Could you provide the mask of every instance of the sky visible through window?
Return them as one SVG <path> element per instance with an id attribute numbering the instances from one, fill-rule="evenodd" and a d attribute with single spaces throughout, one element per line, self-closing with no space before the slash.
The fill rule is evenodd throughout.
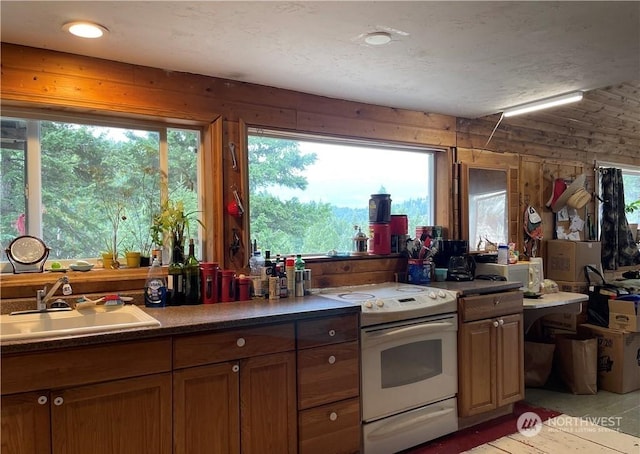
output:
<path id="1" fill-rule="evenodd" d="M 392 202 L 400 203 L 409 199 L 423 197 L 428 193 L 431 153 L 328 144 L 300 141 L 301 153 L 317 153 L 317 160 L 313 165 L 308 167 L 304 173 L 308 182 L 307 190 L 300 190 L 288 188 L 280 188 L 276 191 L 281 199 L 286 200 L 296 197 L 303 203 L 312 201 L 327 202 L 339 207 L 356 208 L 367 208 L 370 195 L 378 193 L 382 187 L 391 195 Z"/>

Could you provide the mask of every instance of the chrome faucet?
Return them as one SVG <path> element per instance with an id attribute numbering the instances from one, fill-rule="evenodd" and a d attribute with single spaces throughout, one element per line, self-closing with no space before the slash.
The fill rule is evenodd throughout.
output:
<path id="1" fill-rule="evenodd" d="M 37 290 L 36 298 L 37 306 L 37 311 L 44 311 L 48 310 L 47 303 L 52 297 L 61 285 L 63 286 L 63 296 L 71 295 L 72 291 L 69 281 L 68 277 L 64 276 L 56 281 L 51 289 L 47 293 L 47 288 Z"/>

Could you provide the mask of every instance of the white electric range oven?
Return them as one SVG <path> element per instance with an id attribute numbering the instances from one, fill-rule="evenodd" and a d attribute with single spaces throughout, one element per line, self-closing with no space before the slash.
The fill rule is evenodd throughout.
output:
<path id="1" fill-rule="evenodd" d="M 422 286 L 397 283 L 384 283 L 369 285 L 344 287 L 325 290 L 319 294 L 328 298 L 352 301 L 361 306 L 361 392 L 364 454 L 372 454 L 397 452 L 458 430 L 457 405 L 457 301 L 455 292 Z"/>

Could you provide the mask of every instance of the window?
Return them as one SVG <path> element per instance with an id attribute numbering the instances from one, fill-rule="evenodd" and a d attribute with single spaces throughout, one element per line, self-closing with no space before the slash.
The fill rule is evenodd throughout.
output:
<path id="1" fill-rule="evenodd" d="M 259 249 L 285 254 L 301 253 L 323 255 L 329 253 L 347 254 L 352 251 L 356 225 L 369 237 L 369 201 L 371 194 L 391 194 L 391 214 L 407 214 L 409 221 L 409 234 L 413 238 L 416 226 L 433 225 L 434 185 L 434 154 L 437 150 L 386 143 L 361 141 L 261 130 L 250 127 L 248 141 L 249 169 L 250 227 L 251 238 L 256 241 Z"/>
<path id="2" fill-rule="evenodd" d="M 1 117 L 0 186 L 2 191 L 0 235 L 3 250 L 18 235 L 29 234 L 41 238 L 50 249 L 49 260 L 95 259 L 103 251 L 112 245 L 115 231 L 117 251 L 122 255 L 126 249 L 138 250 L 148 255 L 152 246 L 150 231 L 151 217 L 160 209 L 161 187 L 167 187 L 168 197 L 173 200 L 182 200 L 190 211 L 198 211 L 198 151 L 201 147 L 199 130 L 166 127 L 142 122 L 49 115 L 45 113 L 19 112 L 15 115 Z M 197 229 L 192 229 L 191 238 L 198 234 Z"/>
<path id="3" fill-rule="evenodd" d="M 637 167 L 633 168 L 622 168 L 624 191 L 625 205 L 627 208 L 626 216 L 629 223 L 640 224 L 640 168 Z"/>

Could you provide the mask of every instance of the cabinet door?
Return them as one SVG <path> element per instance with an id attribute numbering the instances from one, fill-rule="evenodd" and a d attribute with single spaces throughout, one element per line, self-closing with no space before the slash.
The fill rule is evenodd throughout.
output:
<path id="1" fill-rule="evenodd" d="M 296 387 L 295 352 L 280 353 L 249 358 L 241 361 L 240 366 L 241 447 L 244 454 L 285 453 L 296 453 L 297 447 Z"/>
<path id="2" fill-rule="evenodd" d="M 497 352 L 497 405 L 500 406 L 520 401 L 524 398 L 524 360 L 523 345 L 524 341 L 523 328 L 523 319 L 522 314 L 516 314 L 514 315 L 498 317 Z"/>
<path id="3" fill-rule="evenodd" d="M 174 427 L 174 454 L 222 453 L 235 454 L 240 452 L 239 364 L 235 362 L 228 362 L 219 364 L 185 369 L 174 372 L 173 377 Z"/>
<path id="4" fill-rule="evenodd" d="M 488 319 L 460 324 L 459 332 L 459 415 L 463 417 L 480 413 L 497 408 L 495 381 L 496 377 L 496 358 L 495 354 L 497 329 L 493 326 L 493 320 Z"/>
<path id="5" fill-rule="evenodd" d="M 171 373 L 163 373 L 72 388 L 51 393 L 51 428 L 54 454 L 115 454 L 148 453 L 171 454 L 171 417 Z"/>
<path id="6" fill-rule="evenodd" d="M 30 392 L 14 395 L 2 396 L 1 403 L 1 438 L 0 451 L 4 454 L 38 454 L 51 452 L 49 405 L 49 392 Z"/>

